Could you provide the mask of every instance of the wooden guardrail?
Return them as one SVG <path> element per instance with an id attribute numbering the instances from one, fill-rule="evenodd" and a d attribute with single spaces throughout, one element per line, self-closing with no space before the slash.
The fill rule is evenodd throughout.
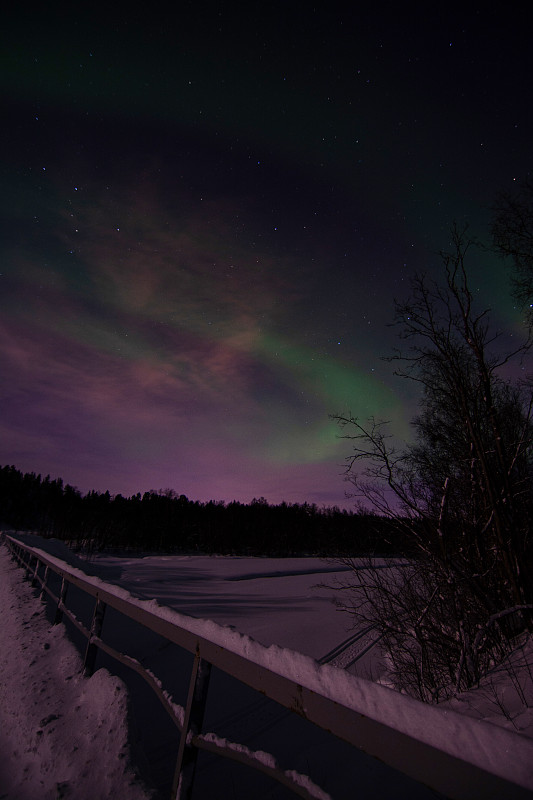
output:
<path id="1" fill-rule="evenodd" d="M 533 741 L 505 729 L 420 702 L 297 653 L 277 647 L 265 647 L 231 629 L 183 615 L 156 602 L 135 598 L 126 590 L 90 576 L 38 548 L 28 546 L 15 537 L 4 535 L 5 544 L 36 587 L 40 587 L 41 598 L 47 593 L 56 605 L 55 623 L 67 616 L 88 640 L 83 663 L 86 674 L 92 673 L 98 648 L 143 676 L 181 731 L 179 748 L 171 800 L 191 798 L 198 750 L 204 749 L 259 769 L 307 800 L 326 800 L 329 796 L 306 776 L 279 768 L 273 756 L 251 751 L 247 747 L 221 739 L 215 734 L 201 731 L 212 665 L 345 741 L 446 796 L 460 800 L 487 798 L 531 798 L 533 789 Z M 136 659 L 117 650 L 101 637 L 106 610 L 108 606 L 195 655 L 186 708 L 174 704 L 159 680 Z M 91 627 L 87 628 L 67 606 L 69 586 L 75 586 L 94 599 Z M 47 583 L 51 571 L 62 579 L 59 595 L 54 594 Z"/>

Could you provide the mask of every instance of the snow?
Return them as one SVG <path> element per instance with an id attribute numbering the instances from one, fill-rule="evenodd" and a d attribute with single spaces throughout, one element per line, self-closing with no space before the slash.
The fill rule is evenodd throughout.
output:
<path id="1" fill-rule="evenodd" d="M 211 557 L 149 556 L 145 558 L 102 557 L 89 564 L 78 559 L 60 543 L 24 537 L 59 567 L 67 559 L 78 576 L 98 588 L 177 625 L 292 680 L 299 685 L 417 738 L 418 734 L 438 748 L 480 764 L 501 762 L 500 753 L 513 751 L 513 771 L 525 784 L 533 787 L 533 749 L 530 742 L 491 725 L 454 713 L 459 709 L 479 719 L 488 718 L 514 730 L 529 731 L 530 716 L 519 703 L 516 685 L 512 696 L 503 674 L 494 677 L 492 703 L 487 704 L 479 692 L 451 703 L 444 713 L 328 665 L 321 666 L 315 661 L 353 639 L 348 616 L 334 608 L 334 590 L 316 587 L 325 572 L 328 579 L 333 567 L 318 559 L 259 559 Z M 44 618 L 41 604 L 32 595 L 4 548 L 0 548 L 0 568 L 7 578 L 0 583 L 2 607 L 9 610 L 0 632 L 2 681 L 0 767 L 9 777 L 8 798 L 45 797 L 107 797 L 114 794 L 127 800 L 149 796 L 131 769 L 128 745 L 128 699 L 124 684 L 101 668 L 91 679 L 81 678 L 79 657 L 59 626 L 51 628 Z M 270 754 L 215 733 L 201 733 L 200 738 L 214 750 L 226 747 L 240 754 L 241 760 L 256 761 L 268 770 L 274 763 Z M 301 751 L 300 762 L 291 765 L 307 773 L 313 747 Z M 300 784 L 310 779 L 292 769 L 284 773 Z M 402 791 L 397 787 L 389 796 L 416 796 L 408 786 Z M 91 787 L 85 795 L 83 776 L 91 772 Z M 184 710 L 167 694 L 180 718 Z M 295 743 L 282 740 L 283 747 L 290 751 Z M 97 575 L 86 576 L 88 570 L 106 576 L 106 583 Z M 502 716 L 503 697 L 510 712 Z M 331 749 L 331 762 L 342 748 Z M 163 689 L 154 669 L 154 682 Z"/>
<path id="2" fill-rule="evenodd" d="M 220 737 L 213 733 L 195 735 L 194 739 L 196 743 L 202 743 L 206 748 L 216 752 L 222 752 L 231 753 L 233 757 L 245 764 L 252 765 L 266 773 L 283 772 L 285 782 L 289 785 L 305 788 L 309 796 L 316 800 L 332 800 L 331 796 L 313 783 L 309 777 L 294 770 L 281 770 L 277 760 L 269 753 L 262 751 L 253 751 L 244 745 L 233 742 L 225 738 Z"/>
<path id="3" fill-rule="evenodd" d="M 115 796 L 127 800 L 145 800 L 149 797 L 131 767 L 128 742 L 127 693 L 124 683 L 101 668 L 89 679 L 82 678 L 80 656 L 65 634 L 63 626 L 50 626 L 45 616 L 43 606 L 22 581 L 22 573 L 10 558 L 6 548 L 0 546 L 0 607 L 2 611 L 0 636 L 0 797 L 16 800 L 71 798 L 90 800 Z"/>
<path id="4" fill-rule="evenodd" d="M 463 693 L 441 705 L 441 707 L 448 707 L 462 714 L 487 721 L 533 739 L 533 641 L 530 637 L 523 640 L 508 660 L 494 668 L 482 680 L 477 688 Z"/>

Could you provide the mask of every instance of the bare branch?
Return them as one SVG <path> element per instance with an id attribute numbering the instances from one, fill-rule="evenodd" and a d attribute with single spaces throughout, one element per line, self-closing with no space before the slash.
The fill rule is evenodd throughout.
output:
<path id="1" fill-rule="evenodd" d="M 442 255 L 444 280 L 441 285 L 420 274 L 413 276 L 411 298 L 396 305 L 395 323 L 404 347 L 385 360 L 398 365 L 394 373 L 417 383 L 422 389 L 420 411 L 412 423 L 416 439 L 413 445 L 399 445 L 389 431 L 388 424 L 373 418 L 363 423 L 351 414 L 334 416 L 353 449 L 345 464 L 345 479 L 354 487 L 351 495 L 390 521 L 398 542 L 398 551 L 410 554 L 411 562 L 387 577 L 383 570 L 369 569 L 354 588 L 350 613 L 358 620 L 370 620 L 378 627 L 397 686 L 425 700 L 435 700 L 476 683 L 494 662 L 500 661 L 509 653 L 516 631 L 533 625 L 533 482 L 533 425 L 533 393 L 530 385 L 519 386 L 502 377 L 501 369 L 528 354 L 533 343 L 530 330 L 518 344 L 504 350 L 505 336 L 492 330 L 489 309 L 477 309 L 465 262 L 475 243 L 466 239 L 465 230 L 452 229 L 452 252 Z"/>

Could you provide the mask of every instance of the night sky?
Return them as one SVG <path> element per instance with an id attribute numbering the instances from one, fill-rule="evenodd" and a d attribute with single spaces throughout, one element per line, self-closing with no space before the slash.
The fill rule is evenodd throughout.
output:
<path id="1" fill-rule="evenodd" d="M 479 10 L 439 11 L 425 4 L 353 6 L 351 12 L 334 3 L 245 4 L 181 2 L 171 17 L 145 6 L 140 14 L 36 11 L 4 15 L 1 37 L 2 127 L 2 192 L 0 284 L 0 464 L 59 477 L 85 491 L 95 489 L 125 494 L 168 487 L 193 499 L 282 501 L 346 506 L 342 466 L 349 447 L 328 415 L 343 412 L 389 419 L 396 435 L 406 437 L 416 401 L 415 387 L 393 377 L 393 366 L 381 360 L 397 344 L 391 323 L 395 298 L 404 299 L 411 274 L 420 269 L 435 275 L 452 221 L 469 222 L 472 234 L 487 242 L 491 208 L 499 191 L 510 191 L 530 174 L 533 131 L 531 27 L 527 5 L 480 4 Z M 521 323 L 508 294 L 508 272 L 488 253 L 472 261 L 473 286 L 481 301 L 493 307 L 496 322 L 512 330 Z"/>

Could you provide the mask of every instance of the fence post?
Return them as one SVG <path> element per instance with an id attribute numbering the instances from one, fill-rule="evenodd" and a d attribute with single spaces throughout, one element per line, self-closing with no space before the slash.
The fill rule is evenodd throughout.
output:
<path id="1" fill-rule="evenodd" d="M 27 561 L 23 560 L 23 561 L 25 568 L 25 578 L 26 580 L 30 580 L 31 576 L 31 563 L 34 556 L 30 554 L 28 554 L 28 559 Z"/>
<path id="2" fill-rule="evenodd" d="M 45 598 L 45 589 L 47 582 L 49 571 L 49 567 L 50 566 L 46 565 L 44 574 L 43 579 L 41 585 L 41 589 L 40 593 L 39 598 L 42 602 Z"/>
<path id="3" fill-rule="evenodd" d="M 211 668 L 211 663 L 201 658 L 198 647 L 194 659 L 194 660 L 180 741 L 178 756 L 171 796 L 172 800 L 191 800 L 198 750 L 190 742 L 191 737 L 201 731 L 206 704 Z"/>
<path id="4" fill-rule="evenodd" d="M 88 640 L 84 660 L 84 673 L 86 677 L 90 677 L 94 671 L 95 662 L 97 650 L 97 646 L 92 641 L 93 637 L 100 637 L 106 608 L 106 604 L 97 598 L 94 609 L 91 626 L 91 634 Z"/>
<path id="5" fill-rule="evenodd" d="M 38 582 L 38 571 L 41 565 L 41 563 L 38 557 L 36 557 L 36 563 L 31 582 L 31 587 L 36 587 Z"/>
<path id="6" fill-rule="evenodd" d="M 66 598 L 69 585 L 64 576 L 62 578 L 61 589 L 58 602 L 53 624 L 59 624 L 62 620 L 63 615 L 62 606 L 64 606 Z"/>

